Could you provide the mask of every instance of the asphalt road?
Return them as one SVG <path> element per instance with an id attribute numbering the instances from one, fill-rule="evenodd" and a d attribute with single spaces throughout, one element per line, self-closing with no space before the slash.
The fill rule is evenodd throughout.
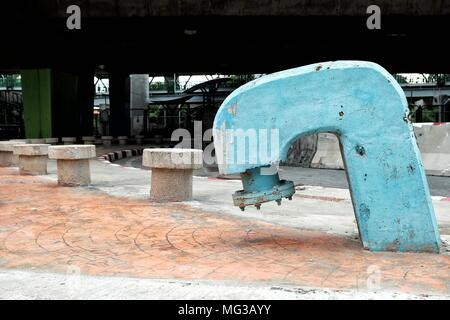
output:
<path id="1" fill-rule="evenodd" d="M 336 188 L 348 189 L 347 179 L 344 170 L 318 169 L 295 167 L 281 167 L 280 174 L 282 178 L 294 181 L 294 183 L 298 184 Z M 431 193 L 434 196 L 450 197 L 450 177 L 428 176 L 427 177 Z M 129 166 L 137 168 L 142 168 L 142 156 L 138 156 L 119 160 L 113 163 L 125 166 Z M 207 172 L 206 170 L 202 170 L 195 173 L 195 175 L 217 177 L 219 172 Z M 238 177 L 230 177 L 234 179 Z"/>

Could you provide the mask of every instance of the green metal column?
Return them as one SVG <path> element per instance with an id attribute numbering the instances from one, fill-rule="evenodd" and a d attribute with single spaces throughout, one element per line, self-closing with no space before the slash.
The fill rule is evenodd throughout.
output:
<path id="1" fill-rule="evenodd" d="M 22 92 L 23 104 L 24 108 L 23 113 L 26 138 L 43 138 L 52 137 L 52 86 L 51 69 L 32 69 L 30 70 L 21 70 Z"/>

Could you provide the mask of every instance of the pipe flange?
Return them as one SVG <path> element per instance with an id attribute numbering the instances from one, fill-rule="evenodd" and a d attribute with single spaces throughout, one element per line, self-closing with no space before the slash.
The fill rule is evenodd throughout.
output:
<path id="1" fill-rule="evenodd" d="M 247 206 L 254 205 L 258 210 L 263 202 L 276 201 L 280 206 L 282 198 L 286 198 L 290 200 L 295 192 L 295 187 L 293 181 L 280 180 L 279 184 L 275 185 L 273 188 L 266 190 L 254 192 L 246 192 L 243 190 L 236 191 L 233 195 L 233 201 L 235 206 L 237 206 L 243 210 Z"/>

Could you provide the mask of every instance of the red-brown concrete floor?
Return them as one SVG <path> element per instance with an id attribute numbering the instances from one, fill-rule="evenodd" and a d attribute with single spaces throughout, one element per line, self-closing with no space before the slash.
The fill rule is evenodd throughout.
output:
<path id="1" fill-rule="evenodd" d="M 146 201 L 110 196 L 92 190 L 60 187 L 41 178 L 17 175 L 14 169 L 0 168 L 0 268 L 36 268 L 40 270 L 64 272 L 71 266 L 79 267 L 82 273 L 100 275 L 118 275 L 139 277 L 213 280 L 229 280 L 239 282 L 269 282 L 273 284 L 292 284 L 310 287 L 340 289 L 366 289 L 368 280 L 374 270 L 379 271 L 381 288 L 400 292 L 450 294 L 450 256 L 434 254 L 374 253 L 363 250 L 358 240 L 317 232 L 279 226 L 266 223 L 226 216 L 199 210 L 183 204 L 171 205 L 156 205 Z"/>

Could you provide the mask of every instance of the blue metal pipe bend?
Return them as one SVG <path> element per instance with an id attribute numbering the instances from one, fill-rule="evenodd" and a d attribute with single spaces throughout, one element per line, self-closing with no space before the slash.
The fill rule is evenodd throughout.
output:
<path id="1" fill-rule="evenodd" d="M 288 149 L 296 139 L 304 135 L 321 132 L 330 132 L 338 135 L 345 164 L 355 213 L 361 240 L 364 247 L 374 251 L 415 251 L 440 252 L 440 239 L 427 182 L 412 126 L 408 119 L 407 101 L 401 88 L 392 76 L 378 64 L 360 61 L 338 61 L 315 64 L 271 74 L 245 84 L 233 92 L 221 105 L 214 122 L 214 138 L 219 170 L 222 174 L 242 173 L 250 169 L 270 165 L 286 159 Z"/>

